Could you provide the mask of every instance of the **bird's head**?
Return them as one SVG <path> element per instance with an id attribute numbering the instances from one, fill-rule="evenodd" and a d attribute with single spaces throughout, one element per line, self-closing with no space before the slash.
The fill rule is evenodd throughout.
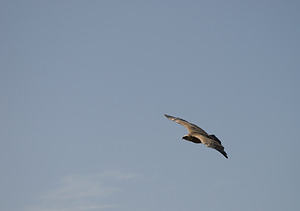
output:
<path id="1" fill-rule="evenodd" d="M 181 138 L 189 141 L 191 140 L 191 137 L 188 135 L 186 135 Z"/>
<path id="2" fill-rule="evenodd" d="M 200 142 L 202 141 L 197 138 L 193 136 L 187 135 L 183 136 L 182 139 L 184 139 L 188 141 L 190 141 L 196 143 L 202 143 Z"/>

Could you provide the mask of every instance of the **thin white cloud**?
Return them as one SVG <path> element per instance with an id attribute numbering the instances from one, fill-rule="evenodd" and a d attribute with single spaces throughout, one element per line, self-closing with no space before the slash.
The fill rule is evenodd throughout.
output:
<path id="1" fill-rule="evenodd" d="M 117 180 L 121 180 L 136 179 L 141 177 L 142 176 L 134 173 L 123 173 L 119 171 L 109 171 L 96 175 L 99 177 L 109 177 Z"/>
<path id="2" fill-rule="evenodd" d="M 72 175 L 74 176 L 69 176 L 65 178 L 60 182 L 62 184 L 57 189 L 50 191 L 39 198 L 44 199 L 72 199 L 76 198 L 95 197 L 100 197 L 108 195 L 116 191 L 118 191 L 118 189 L 113 187 L 105 187 L 102 183 L 101 178 L 99 178 L 92 176 L 80 176 Z"/>
<path id="3" fill-rule="evenodd" d="M 127 181 L 139 178 L 140 176 L 136 174 L 119 172 L 120 171 L 110 171 L 98 174 L 88 175 L 71 175 L 67 176 L 60 181 L 58 187 L 43 194 L 37 197 L 37 201 L 36 205 L 26 207 L 25 211 L 89 211 L 98 210 L 109 209 L 117 206 L 115 205 L 105 204 L 105 197 L 122 191 L 122 187 L 119 182 Z"/>

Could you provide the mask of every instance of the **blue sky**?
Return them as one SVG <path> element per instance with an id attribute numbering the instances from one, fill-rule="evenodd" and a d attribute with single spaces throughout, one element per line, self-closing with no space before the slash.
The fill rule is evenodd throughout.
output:
<path id="1" fill-rule="evenodd" d="M 274 211 L 295 210 L 300 206 L 299 126 L 300 122 L 299 70 L 300 64 L 299 1 L 294 1 L 0 1 L 1 32 L 0 47 L 0 129 L 0 160 L 1 172 L 0 209 L 8 211 L 72 211 L 119 210 L 128 211 L 181 210 L 231 211 L 270 210 Z M 222 142 L 229 157 L 225 159 L 219 152 L 181 139 L 187 132 L 185 128 L 165 118 L 164 113 L 183 118 L 200 126 L 209 133 L 214 133 Z"/>

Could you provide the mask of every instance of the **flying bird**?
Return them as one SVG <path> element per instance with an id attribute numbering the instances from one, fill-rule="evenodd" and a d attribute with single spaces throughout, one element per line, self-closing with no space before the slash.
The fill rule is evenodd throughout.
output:
<path id="1" fill-rule="evenodd" d="M 164 114 L 169 119 L 178 123 L 184 126 L 188 131 L 188 135 L 183 136 L 182 139 L 196 143 L 202 143 L 206 146 L 210 148 L 216 149 L 218 151 L 222 154 L 227 158 L 228 158 L 227 154 L 224 150 L 224 148 L 221 143 L 221 142 L 216 136 L 212 134 L 210 135 L 208 134 L 202 129 L 196 125 L 188 122 L 188 121 L 175 117 Z"/>

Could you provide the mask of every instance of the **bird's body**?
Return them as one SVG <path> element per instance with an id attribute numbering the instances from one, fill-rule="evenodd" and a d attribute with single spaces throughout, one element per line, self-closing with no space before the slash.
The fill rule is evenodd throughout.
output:
<path id="1" fill-rule="evenodd" d="M 188 135 L 186 135 L 182 138 L 184 139 L 195 143 L 202 143 L 207 147 L 215 149 L 221 153 L 228 159 L 227 154 L 224 150 L 224 148 L 221 143 L 221 142 L 216 136 L 212 134 L 212 135 L 207 134 L 204 130 L 197 126 L 197 125 L 189 123 L 188 121 L 175 117 L 164 114 L 169 119 L 178 123 L 184 126 L 188 131 Z"/>

